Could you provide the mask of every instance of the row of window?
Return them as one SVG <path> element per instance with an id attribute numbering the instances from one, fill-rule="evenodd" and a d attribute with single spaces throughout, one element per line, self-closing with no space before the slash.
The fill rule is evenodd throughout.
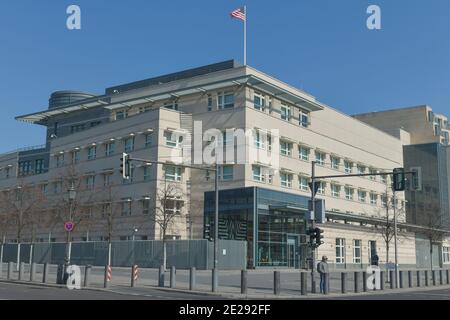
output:
<path id="1" fill-rule="evenodd" d="M 346 258 L 346 239 L 340 238 L 336 238 L 335 244 L 336 260 L 336 264 L 343 264 L 347 263 Z M 352 239 L 352 252 L 353 250 L 352 259 L 352 263 L 357 264 L 362 264 L 362 240 L 356 239 Z M 369 248 L 377 247 L 375 241 L 369 241 Z M 369 261 L 372 259 L 369 255 Z"/>

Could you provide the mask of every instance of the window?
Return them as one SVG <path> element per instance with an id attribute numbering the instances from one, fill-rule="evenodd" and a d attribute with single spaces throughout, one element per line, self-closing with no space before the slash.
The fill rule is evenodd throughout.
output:
<path id="1" fill-rule="evenodd" d="M 381 181 L 383 184 L 387 184 L 388 182 L 388 177 L 386 175 L 382 175 L 381 177 Z"/>
<path id="2" fill-rule="evenodd" d="M 350 187 L 345 187 L 345 195 L 347 200 L 353 200 L 354 198 L 354 189 Z"/>
<path id="3" fill-rule="evenodd" d="M 93 146 L 88 148 L 88 160 L 92 160 L 96 159 L 96 153 L 97 149 L 96 146 Z"/>
<path id="4" fill-rule="evenodd" d="M 54 182 L 53 185 L 53 193 L 57 194 L 62 192 L 62 182 Z"/>
<path id="5" fill-rule="evenodd" d="M 234 108 L 234 94 L 229 92 L 225 92 L 225 93 L 220 92 L 219 94 L 218 92 L 218 108 L 221 109 Z"/>
<path id="6" fill-rule="evenodd" d="M 115 154 L 115 148 L 116 150 L 115 146 L 116 146 L 115 142 L 110 142 L 105 145 L 105 155 L 108 156 L 106 157 L 111 156 Z"/>
<path id="7" fill-rule="evenodd" d="M 253 180 L 259 182 L 265 182 L 265 177 L 262 172 L 262 168 L 258 166 L 254 166 L 252 167 L 253 175 Z"/>
<path id="8" fill-rule="evenodd" d="M 150 212 L 150 199 L 143 199 L 142 202 L 142 214 L 144 215 L 148 215 Z"/>
<path id="9" fill-rule="evenodd" d="M 222 135 L 223 137 L 223 146 L 232 145 L 234 141 L 234 132 L 230 130 L 225 130 Z"/>
<path id="10" fill-rule="evenodd" d="M 358 264 L 360 264 L 362 260 L 362 258 L 361 253 L 362 253 L 361 249 L 361 245 L 362 241 L 360 240 L 353 240 L 353 263 Z"/>
<path id="11" fill-rule="evenodd" d="M 345 173 L 351 174 L 352 172 L 353 167 L 353 163 L 349 161 L 345 160 L 344 163 L 344 169 Z"/>
<path id="12" fill-rule="evenodd" d="M 61 155 L 57 155 L 56 158 L 56 167 L 58 168 L 64 166 L 64 154 L 59 154 Z"/>
<path id="13" fill-rule="evenodd" d="M 102 204 L 101 213 L 101 217 L 104 218 L 108 216 L 110 216 L 111 212 L 111 203 L 104 203 Z"/>
<path id="14" fill-rule="evenodd" d="M 106 187 L 111 185 L 111 181 L 112 175 L 111 173 L 107 173 L 103 174 L 103 186 Z"/>
<path id="15" fill-rule="evenodd" d="M 124 216 L 130 216 L 131 214 L 131 206 L 132 202 L 131 198 L 123 198 L 121 204 L 121 215 Z"/>
<path id="16" fill-rule="evenodd" d="M 12 168 L 9 167 L 5 168 L 5 178 L 8 179 L 10 178 L 10 175 L 11 169 Z"/>
<path id="17" fill-rule="evenodd" d="M 255 134 L 255 147 L 259 149 L 265 149 L 265 144 L 263 138 L 263 134 L 261 134 L 261 132 L 257 130 Z"/>
<path id="18" fill-rule="evenodd" d="M 266 106 L 265 98 L 262 94 L 255 92 L 254 95 L 254 108 L 261 111 L 265 111 L 264 110 Z"/>
<path id="19" fill-rule="evenodd" d="M 172 110 L 174 110 L 178 111 L 178 103 L 166 103 L 165 105 L 164 103 L 164 108 Z"/>
<path id="20" fill-rule="evenodd" d="M 333 156 L 331 158 L 331 165 L 332 169 L 334 169 L 338 170 L 340 166 L 340 158 Z"/>
<path id="21" fill-rule="evenodd" d="M 135 166 L 134 165 L 130 165 L 130 174 L 129 179 L 122 179 L 122 184 L 132 184 L 134 181 Z"/>
<path id="22" fill-rule="evenodd" d="M 40 185 L 40 189 L 42 193 L 43 194 L 47 194 L 48 192 L 48 184 L 42 184 Z"/>
<path id="23" fill-rule="evenodd" d="M 366 167 L 362 165 L 357 165 L 357 173 L 360 174 L 365 174 L 366 172 Z"/>
<path id="24" fill-rule="evenodd" d="M 23 161 L 19 163 L 19 176 L 25 176 L 31 174 L 31 161 Z"/>
<path id="25" fill-rule="evenodd" d="M 75 164 L 79 162 L 80 161 L 80 157 L 81 153 L 79 150 L 74 150 L 76 151 L 72 151 L 71 156 L 72 164 Z"/>
<path id="26" fill-rule="evenodd" d="M 340 197 L 341 186 L 335 184 L 331 184 L 331 192 L 332 196 L 337 198 Z"/>
<path id="27" fill-rule="evenodd" d="M 377 172 L 377 170 L 372 168 L 369 168 L 369 173 L 372 174 L 376 174 Z M 371 180 L 375 181 L 376 179 L 376 175 L 372 175 L 374 176 L 370 176 L 370 180 Z"/>
<path id="28" fill-rule="evenodd" d="M 345 264 L 345 239 L 339 238 L 337 238 L 336 241 L 336 263 L 339 264 Z"/>
<path id="29" fill-rule="evenodd" d="M 126 139 L 125 140 L 124 145 L 124 149 L 126 153 L 134 151 L 134 147 L 135 139 L 134 137 L 130 137 Z"/>
<path id="30" fill-rule="evenodd" d="M 378 195 L 374 193 L 371 193 L 370 196 L 370 204 L 373 205 L 377 205 Z"/>
<path id="31" fill-rule="evenodd" d="M 165 179 L 169 181 L 176 181 L 180 182 L 181 180 L 181 176 L 182 172 L 181 167 L 171 166 L 166 166 L 165 169 Z"/>
<path id="32" fill-rule="evenodd" d="M 78 124 L 76 125 L 72 125 L 71 128 L 71 132 L 72 134 L 78 132 L 84 131 L 85 129 L 85 124 Z"/>
<path id="33" fill-rule="evenodd" d="M 281 185 L 282 187 L 291 188 L 292 186 L 292 181 L 293 177 L 292 174 L 282 172 L 280 173 Z"/>
<path id="34" fill-rule="evenodd" d="M 363 203 L 367 202 L 366 201 L 367 192 L 362 190 L 359 190 L 358 193 L 358 198 L 359 202 Z"/>
<path id="35" fill-rule="evenodd" d="M 326 154 L 321 152 L 316 151 L 315 156 L 316 156 L 316 160 L 315 160 L 318 164 L 323 166 L 325 163 Z"/>
<path id="36" fill-rule="evenodd" d="M 153 167 L 149 166 L 145 166 L 144 169 L 144 181 L 146 181 L 150 180 L 151 176 L 151 168 Z"/>
<path id="37" fill-rule="evenodd" d="M 152 144 L 152 134 L 146 134 L 145 137 L 145 148 L 147 148 L 151 146 Z"/>
<path id="38" fill-rule="evenodd" d="M 449 263 L 450 261 L 450 247 L 443 247 L 443 263 Z"/>
<path id="39" fill-rule="evenodd" d="M 286 121 L 290 121 L 291 116 L 291 112 L 290 107 L 285 105 L 281 105 L 281 119 Z"/>
<path id="40" fill-rule="evenodd" d="M 309 189 L 309 178 L 304 176 L 299 176 L 299 189 L 303 191 L 308 191 Z"/>
<path id="41" fill-rule="evenodd" d="M 40 174 L 44 172 L 44 160 L 42 159 L 39 159 L 35 160 L 35 172 L 36 174 Z"/>
<path id="42" fill-rule="evenodd" d="M 173 132 L 167 131 L 164 134 L 165 142 L 166 146 L 173 147 L 178 147 L 177 135 Z"/>
<path id="43" fill-rule="evenodd" d="M 208 106 L 208 110 L 209 112 L 213 110 L 213 99 L 211 95 L 208 95 L 208 101 L 207 99 L 208 103 L 207 101 Z"/>
<path id="44" fill-rule="evenodd" d="M 307 128 L 309 125 L 309 114 L 301 110 L 299 112 L 299 125 L 302 127 Z"/>
<path id="45" fill-rule="evenodd" d="M 87 177 L 86 178 L 86 189 L 91 190 L 94 188 L 95 184 L 95 176 L 89 176 Z"/>
<path id="46" fill-rule="evenodd" d="M 319 181 L 319 187 L 317 193 L 323 195 L 325 195 L 326 186 L 326 182 L 325 181 L 321 181 L 320 183 Z"/>
<path id="47" fill-rule="evenodd" d="M 282 155 L 287 156 L 291 156 L 292 154 L 292 143 L 285 141 L 280 141 L 280 151 Z"/>
<path id="48" fill-rule="evenodd" d="M 221 166 L 219 170 L 219 179 L 223 181 L 229 181 L 233 180 L 234 172 L 234 167 L 230 165 L 226 166 Z"/>
<path id="49" fill-rule="evenodd" d="M 302 160 L 307 161 L 309 160 L 310 150 L 309 148 L 303 146 L 299 146 L 299 158 Z"/>
<path id="50" fill-rule="evenodd" d="M 118 120 L 126 119 L 128 116 L 128 112 L 125 110 L 119 110 L 121 111 L 117 111 L 115 115 L 115 119 Z"/>
<path id="51" fill-rule="evenodd" d="M 173 215 L 177 215 L 181 214 L 181 211 L 183 207 L 183 201 L 169 199 L 165 201 L 166 205 L 165 207 L 169 214 Z"/>

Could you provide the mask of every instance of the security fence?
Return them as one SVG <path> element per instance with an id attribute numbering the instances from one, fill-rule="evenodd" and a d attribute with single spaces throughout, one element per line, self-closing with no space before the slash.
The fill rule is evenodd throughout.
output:
<path id="1" fill-rule="evenodd" d="M 137 264 L 143 268 L 158 268 L 163 262 L 163 241 L 113 241 L 111 248 L 111 267 L 130 267 Z M 213 265 L 213 243 L 206 240 L 167 240 L 166 244 L 167 252 L 167 266 L 174 266 L 178 269 L 188 269 L 192 267 L 201 270 L 211 269 Z M 38 243 L 34 244 L 20 244 L 20 262 L 43 264 L 47 263 L 56 265 L 64 263 L 66 252 L 66 243 Z M 71 263 L 78 265 L 84 265 L 103 266 L 107 265 L 108 255 L 108 242 L 77 242 L 72 244 L 71 255 Z M 219 240 L 219 248 L 218 267 L 223 270 L 237 270 L 246 269 L 247 259 L 247 245 L 245 241 Z M 3 249 L 3 262 L 18 262 L 18 244 L 4 244 Z"/>

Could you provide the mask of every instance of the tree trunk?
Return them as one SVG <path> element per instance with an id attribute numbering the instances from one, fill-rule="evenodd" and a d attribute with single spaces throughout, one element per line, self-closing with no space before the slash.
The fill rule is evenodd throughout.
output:
<path id="1" fill-rule="evenodd" d="M 433 244 L 431 240 L 430 241 L 430 265 L 432 271 L 433 269 Z"/>
<path id="2" fill-rule="evenodd" d="M 17 256 L 16 271 L 19 272 L 20 260 L 20 258 L 21 244 L 22 243 L 18 242 L 17 247 Z"/>
<path id="3" fill-rule="evenodd" d="M 112 248 L 112 244 L 110 240 L 108 243 L 108 255 L 107 260 L 108 258 L 107 265 L 110 266 L 111 266 L 111 260 Z"/>
<path id="4" fill-rule="evenodd" d="M 166 271 L 167 263 L 167 254 L 166 241 L 164 237 L 163 244 L 163 267 L 164 271 Z"/>

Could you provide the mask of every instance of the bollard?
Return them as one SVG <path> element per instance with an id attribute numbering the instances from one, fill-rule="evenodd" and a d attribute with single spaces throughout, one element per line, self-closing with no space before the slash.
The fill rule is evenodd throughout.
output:
<path id="1" fill-rule="evenodd" d="M 19 265 L 19 276 L 18 280 L 21 281 L 25 280 L 24 279 L 25 267 L 25 263 L 23 262 L 22 261 Z"/>
<path id="2" fill-rule="evenodd" d="M 241 294 L 247 294 L 247 270 L 242 270 L 241 273 Z"/>
<path id="3" fill-rule="evenodd" d="M 158 287 L 164 287 L 165 283 L 165 276 L 164 267 L 162 266 L 160 266 L 159 270 L 158 283 Z"/>
<path id="4" fill-rule="evenodd" d="M 34 282 L 36 277 L 36 263 L 32 263 L 30 269 L 30 282 Z"/>
<path id="5" fill-rule="evenodd" d="M 354 272 L 354 291 L 355 293 L 359 293 L 359 272 Z"/>
<path id="6" fill-rule="evenodd" d="M 424 271 L 425 279 L 425 286 L 429 286 L 429 281 L 428 270 L 426 270 Z"/>
<path id="7" fill-rule="evenodd" d="M 84 287 L 89 287 L 90 283 L 92 268 L 92 266 L 88 265 L 85 268 L 84 283 Z"/>
<path id="8" fill-rule="evenodd" d="M 172 266 L 170 270 L 170 288 L 175 288 L 176 286 L 176 267 L 174 266 Z"/>
<path id="9" fill-rule="evenodd" d="M 104 288 L 108 288 L 112 279 L 112 270 L 111 266 L 107 265 L 106 267 L 105 265 L 104 276 Z"/>
<path id="10" fill-rule="evenodd" d="M 380 290 L 385 290 L 385 271 L 380 271 Z"/>
<path id="11" fill-rule="evenodd" d="M 404 273 L 403 271 L 400 271 L 398 272 L 399 276 L 399 288 L 401 288 L 401 290 L 404 286 Z"/>
<path id="12" fill-rule="evenodd" d="M 408 271 L 408 287 L 411 288 L 413 287 L 413 275 L 412 271 Z"/>
<path id="13" fill-rule="evenodd" d="M 43 270 L 42 284 L 43 283 L 47 283 L 48 279 L 49 265 L 48 263 L 44 263 Z"/>
<path id="14" fill-rule="evenodd" d="M 443 270 L 441 270 L 443 269 L 439 270 L 439 276 L 440 280 L 439 281 L 440 285 L 443 285 L 444 284 L 443 277 Z"/>
<path id="15" fill-rule="evenodd" d="M 417 287 L 421 287 L 421 274 L 420 270 L 417 270 Z"/>
<path id="16" fill-rule="evenodd" d="M 362 276 L 363 282 L 363 292 L 367 292 L 367 272 L 363 272 Z"/>
<path id="17" fill-rule="evenodd" d="M 275 295 L 279 295 L 280 293 L 280 272 L 278 271 L 274 271 L 274 293 Z"/>
<path id="18" fill-rule="evenodd" d="M 432 270 L 432 285 L 435 286 L 436 286 L 436 270 Z"/>
<path id="19" fill-rule="evenodd" d="M 389 273 L 390 275 L 390 289 L 394 289 L 395 287 L 395 272 L 392 270 L 391 269 Z"/>
<path id="20" fill-rule="evenodd" d="M 1 260 L 0 265 L 0 279 L 3 278 L 3 263 Z"/>
<path id="21" fill-rule="evenodd" d="M 305 272 L 301 272 L 300 275 L 301 290 L 301 294 L 302 296 L 306 296 L 307 294 L 307 273 Z"/>
<path id="22" fill-rule="evenodd" d="M 135 285 L 138 279 L 139 275 L 139 269 L 138 265 L 133 265 L 131 269 L 131 287 L 135 287 Z"/>
<path id="23" fill-rule="evenodd" d="M 218 271 L 217 269 L 213 269 L 212 272 L 212 292 L 217 292 L 218 288 Z"/>
<path id="24" fill-rule="evenodd" d="M 189 290 L 195 290 L 196 286 L 196 268 L 194 267 L 193 266 L 190 270 L 190 283 Z"/>
<path id="25" fill-rule="evenodd" d="M 12 280 L 13 266 L 13 262 L 9 262 L 8 265 L 7 274 L 7 278 L 8 280 Z"/>
<path id="26" fill-rule="evenodd" d="M 346 294 L 347 292 L 347 273 L 343 272 L 341 274 L 341 292 L 342 294 Z"/>
<path id="27" fill-rule="evenodd" d="M 447 268 L 446 273 L 447 284 L 450 284 L 450 270 L 448 269 Z"/>

